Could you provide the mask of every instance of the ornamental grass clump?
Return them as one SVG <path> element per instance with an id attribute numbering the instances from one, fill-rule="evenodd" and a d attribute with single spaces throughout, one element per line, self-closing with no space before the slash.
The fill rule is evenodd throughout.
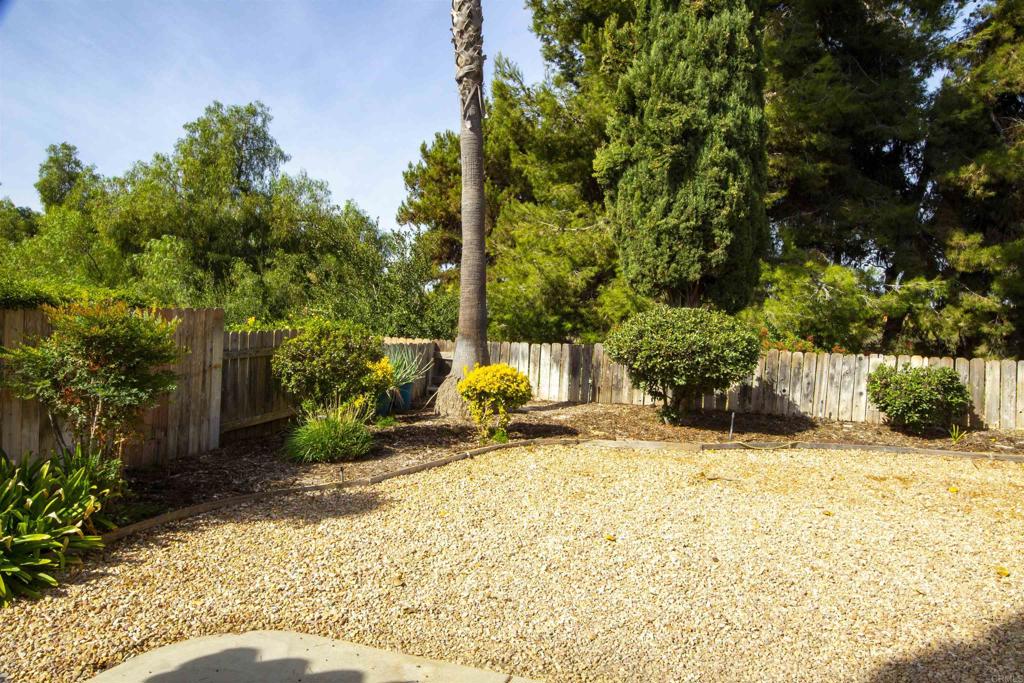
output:
<path id="1" fill-rule="evenodd" d="M 970 394 L 954 369 L 939 367 L 902 368 L 898 369 L 888 366 L 880 366 L 868 376 L 868 397 L 886 416 L 892 426 L 912 432 L 919 433 L 927 427 L 947 427 L 961 419 L 971 404 Z"/>
<path id="2" fill-rule="evenodd" d="M 760 353 L 761 341 L 754 331 L 731 316 L 721 312 L 700 308 L 674 308 L 658 305 L 627 320 L 609 336 L 605 344 L 605 350 L 613 360 L 625 366 L 632 381 L 654 397 L 665 402 L 663 413 L 666 420 L 678 419 L 686 407 L 696 405 L 703 394 L 726 389 L 752 373 Z"/>
<path id="3" fill-rule="evenodd" d="M 285 442 L 285 454 L 292 461 L 302 463 L 314 463 L 352 461 L 367 454 L 371 450 L 373 442 L 372 435 L 366 423 L 371 412 L 366 401 L 361 397 L 352 401 L 323 410 L 312 408 L 304 412 L 302 423 L 291 432 Z"/>
<path id="4" fill-rule="evenodd" d="M 458 383 L 457 388 L 460 395 L 467 403 L 471 417 L 477 426 L 482 440 L 507 441 L 507 429 L 511 419 L 510 412 L 530 401 L 532 393 L 528 378 L 517 370 L 505 364 L 494 364 L 482 367 L 478 365 L 462 379 Z"/>

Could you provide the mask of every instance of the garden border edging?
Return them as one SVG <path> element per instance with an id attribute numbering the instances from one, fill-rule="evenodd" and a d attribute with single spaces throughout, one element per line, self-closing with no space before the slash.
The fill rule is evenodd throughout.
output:
<path id="1" fill-rule="evenodd" d="M 555 437 L 530 439 L 480 447 L 435 460 L 367 477 L 324 484 L 276 489 L 232 496 L 178 509 L 116 529 L 100 536 L 105 544 L 171 522 L 178 521 L 233 505 L 264 500 L 283 495 L 371 485 L 391 479 L 432 469 L 490 452 L 511 448 L 545 445 L 580 445 L 591 444 L 614 448 L 687 451 L 803 449 L 826 450 L 869 450 L 879 452 L 1006 461 L 1024 463 L 1024 455 L 1019 455 L 867 444 L 806 442 L 796 441 L 766 442 L 703 442 L 583 439 L 576 437 Z"/>

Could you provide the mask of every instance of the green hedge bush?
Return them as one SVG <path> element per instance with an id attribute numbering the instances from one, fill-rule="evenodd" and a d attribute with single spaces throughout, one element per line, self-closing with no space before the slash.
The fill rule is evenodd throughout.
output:
<path id="1" fill-rule="evenodd" d="M 62 469 L 56 462 L 34 460 L 22 465 L 16 465 L 0 452 L 0 606 L 5 606 L 19 596 L 38 597 L 41 589 L 58 584 L 52 572 L 71 563 L 78 563 L 80 554 L 103 547 L 100 536 L 93 534 L 92 518 L 101 509 L 101 501 L 106 492 L 99 490 L 90 479 L 88 468 Z"/>
<path id="2" fill-rule="evenodd" d="M 753 372 L 762 346 L 758 335 L 751 329 L 727 314 L 703 308 L 674 308 L 658 305 L 627 320 L 608 337 L 604 347 L 611 358 L 626 367 L 633 382 L 655 397 L 666 402 L 666 417 L 677 418 L 687 405 L 694 405 L 703 394 L 725 389 Z"/>
<path id="3" fill-rule="evenodd" d="M 868 397 L 886 415 L 893 426 L 917 433 L 927 427 L 948 427 L 962 417 L 971 404 L 970 394 L 954 369 L 941 367 L 903 368 L 898 369 L 888 366 L 881 366 L 871 373 L 868 380 Z"/>
<path id="4" fill-rule="evenodd" d="M 314 318 L 306 323 L 298 335 L 285 341 L 273 356 L 272 368 L 282 387 L 298 403 L 310 402 L 317 406 L 324 407 L 334 402 L 342 403 L 367 392 L 383 391 L 388 385 L 378 388 L 380 372 L 374 372 L 375 365 L 383 358 L 382 339 L 370 334 L 362 327 L 348 322 Z"/>

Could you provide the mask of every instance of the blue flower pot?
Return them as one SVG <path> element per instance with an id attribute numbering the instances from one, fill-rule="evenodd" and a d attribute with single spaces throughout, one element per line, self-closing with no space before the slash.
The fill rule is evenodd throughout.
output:
<path id="1" fill-rule="evenodd" d="M 404 410 L 409 410 L 412 404 L 413 388 L 413 382 L 403 384 L 399 389 L 399 409 Z"/>
<path id="2" fill-rule="evenodd" d="M 378 396 L 376 407 L 376 415 L 380 417 L 388 416 L 391 412 L 393 403 L 391 393 L 386 392 Z"/>

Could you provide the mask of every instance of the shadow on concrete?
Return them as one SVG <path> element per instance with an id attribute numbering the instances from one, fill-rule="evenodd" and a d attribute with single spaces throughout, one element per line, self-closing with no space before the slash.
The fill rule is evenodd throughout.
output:
<path id="1" fill-rule="evenodd" d="M 968 642 L 954 642 L 940 644 L 921 654 L 895 660 L 880 667 L 868 680 L 872 683 L 922 683 L 960 681 L 973 681 L 991 683 L 1016 683 L 1024 680 L 1024 612 L 994 627 L 980 639 Z"/>
<path id="2" fill-rule="evenodd" d="M 257 649 L 241 647 L 228 649 L 182 662 L 174 671 L 153 675 L 144 679 L 145 683 L 268 683 L 364 683 L 364 673 L 351 669 L 340 669 L 332 671 L 309 673 L 309 661 L 299 658 L 290 658 L 259 660 Z"/>

